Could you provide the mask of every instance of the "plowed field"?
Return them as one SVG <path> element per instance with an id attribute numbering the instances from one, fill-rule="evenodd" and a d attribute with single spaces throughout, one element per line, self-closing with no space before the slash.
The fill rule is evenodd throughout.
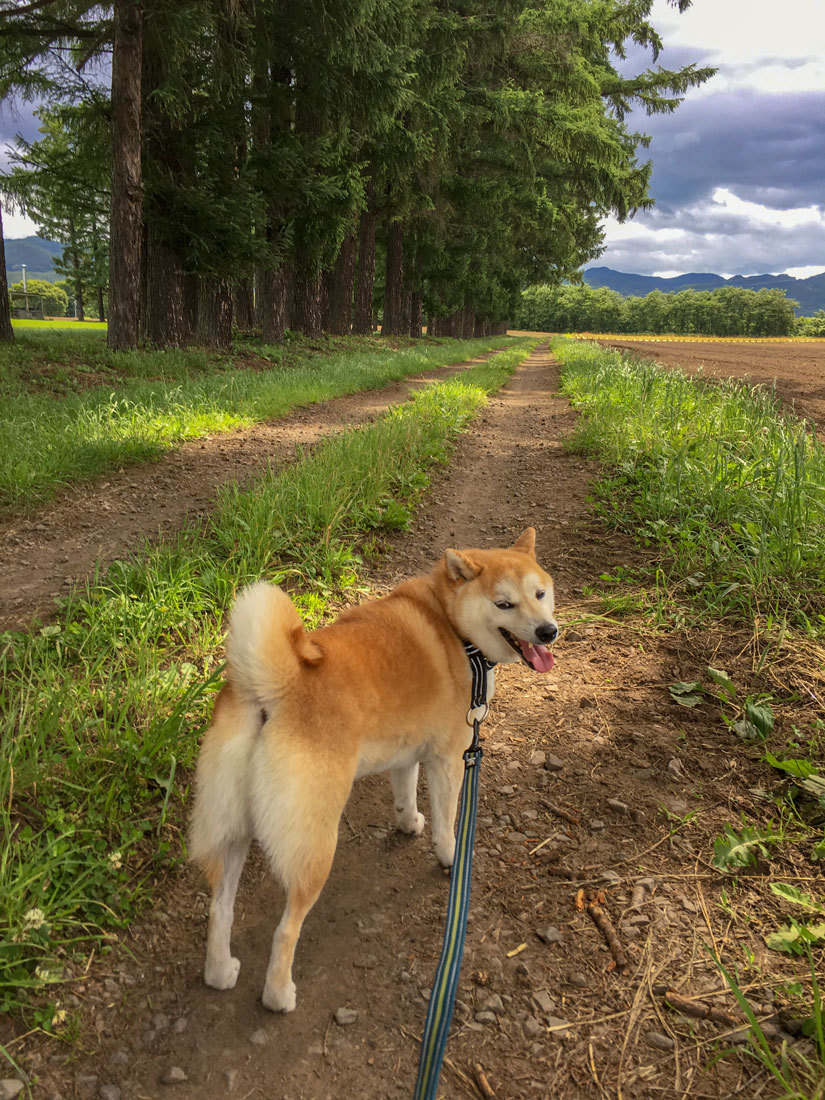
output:
<path id="1" fill-rule="evenodd" d="M 706 342 L 684 341 L 624 340 L 611 337 L 598 339 L 599 343 L 637 353 L 640 357 L 654 360 L 665 366 L 679 366 L 689 373 L 701 373 L 714 378 L 736 377 L 745 378 L 752 383 L 776 387 L 777 395 L 799 415 L 811 419 L 817 426 L 821 438 L 825 421 L 825 340 L 818 342 L 766 342 L 738 343 L 710 340 Z"/>

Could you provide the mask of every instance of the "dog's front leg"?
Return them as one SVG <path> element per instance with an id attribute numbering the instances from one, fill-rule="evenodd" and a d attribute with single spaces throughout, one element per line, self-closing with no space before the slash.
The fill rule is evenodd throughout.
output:
<path id="1" fill-rule="evenodd" d="M 239 959 L 231 957 L 230 942 L 235 898 L 240 877 L 245 861 L 250 841 L 245 839 L 228 845 L 221 856 L 222 862 L 219 876 L 215 882 L 210 906 L 204 978 L 207 985 L 220 990 L 230 989 L 235 986 L 240 967 Z"/>
<path id="2" fill-rule="evenodd" d="M 436 756 L 427 761 L 426 768 L 431 804 L 433 838 L 436 854 L 441 864 L 447 868 L 452 867 L 455 851 L 455 836 L 454 829 L 457 806 L 463 772 L 463 757 L 447 758 Z"/>
<path id="3" fill-rule="evenodd" d="M 410 765 L 391 769 L 390 776 L 394 799 L 398 829 L 406 834 L 420 835 L 424 829 L 425 821 L 424 816 L 417 810 L 417 785 L 420 765 L 416 762 Z"/>

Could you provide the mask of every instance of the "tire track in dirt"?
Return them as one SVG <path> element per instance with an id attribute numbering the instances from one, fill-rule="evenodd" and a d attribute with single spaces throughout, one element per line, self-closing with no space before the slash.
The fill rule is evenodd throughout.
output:
<path id="1" fill-rule="evenodd" d="M 381 388 L 343 396 L 298 409 L 283 418 L 244 429 L 187 442 L 153 462 L 129 466 L 90 484 L 65 492 L 56 502 L 24 516 L 15 516 L 0 523 L 0 571 L 5 579 L 0 595 L 0 630 L 25 629 L 34 617 L 46 617 L 53 611 L 54 599 L 65 594 L 72 585 L 106 569 L 112 561 L 128 556 L 146 540 L 169 535 L 189 517 L 207 513 L 219 488 L 232 481 L 244 485 L 271 465 L 281 466 L 295 459 L 296 447 L 310 447 L 323 438 L 381 417 L 393 405 L 406 401 L 412 391 L 450 377 L 490 357 L 484 356 L 419 374 Z"/>

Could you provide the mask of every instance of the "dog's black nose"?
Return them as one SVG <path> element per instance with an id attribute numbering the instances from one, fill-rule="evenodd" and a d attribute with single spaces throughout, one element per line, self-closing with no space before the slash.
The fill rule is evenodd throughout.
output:
<path id="1" fill-rule="evenodd" d="M 544 644 L 550 644 L 555 641 L 558 634 L 558 629 L 556 625 L 550 622 L 539 625 L 536 629 L 536 637 L 539 643 Z"/>

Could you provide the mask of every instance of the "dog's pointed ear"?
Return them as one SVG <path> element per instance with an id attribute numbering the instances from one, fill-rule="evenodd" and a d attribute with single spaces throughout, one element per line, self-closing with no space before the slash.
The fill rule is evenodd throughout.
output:
<path id="1" fill-rule="evenodd" d="M 446 549 L 444 555 L 445 568 L 450 579 L 457 581 L 462 580 L 467 581 L 471 580 L 479 574 L 481 570 L 471 559 L 461 552 L 453 549 Z"/>
<path id="2" fill-rule="evenodd" d="M 534 527 L 528 527 L 522 533 L 513 545 L 512 549 L 525 553 L 535 558 L 535 554 L 536 532 Z"/>

